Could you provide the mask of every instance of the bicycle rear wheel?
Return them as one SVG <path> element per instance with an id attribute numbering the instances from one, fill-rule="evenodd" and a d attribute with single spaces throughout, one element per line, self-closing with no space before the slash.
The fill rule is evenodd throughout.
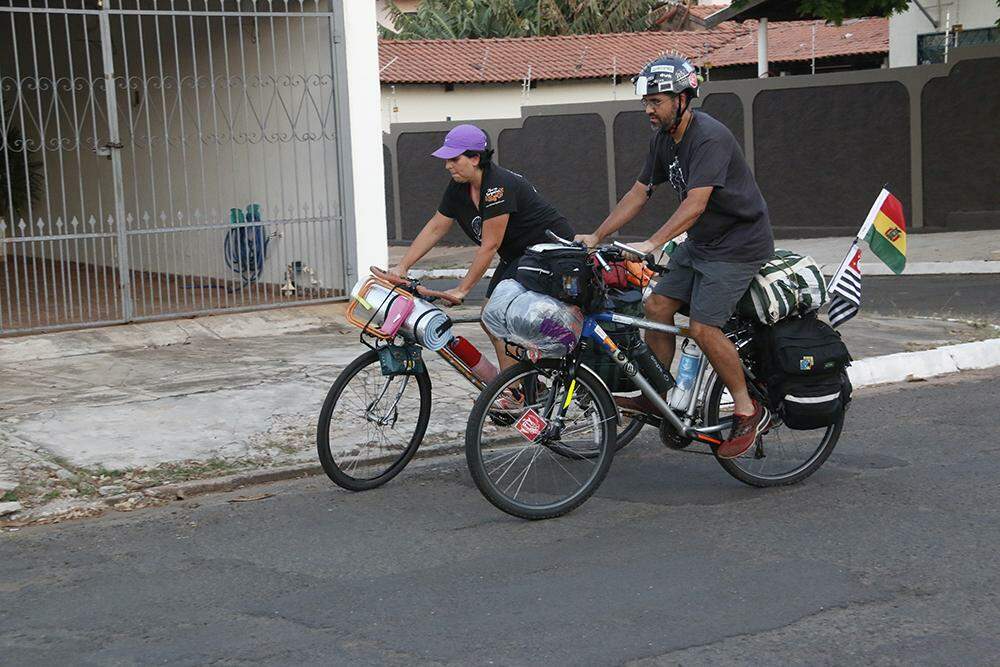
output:
<path id="1" fill-rule="evenodd" d="M 427 371 L 414 375 L 383 376 L 377 351 L 372 350 L 361 355 L 344 369 L 329 391 L 320 414 L 317 431 L 317 450 L 322 467 L 331 480 L 343 488 L 354 491 L 363 491 L 381 486 L 397 475 L 410 461 L 418 449 L 428 425 L 431 407 L 431 384 Z"/>
<path id="2" fill-rule="evenodd" d="M 618 431 L 616 441 L 616 451 L 619 451 L 633 441 L 638 435 L 645 423 L 638 418 L 633 417 L 624 423 L 622 428 Z"/>
<path id="3" fill-rule="evenodd" d="M 751 486 L 762 487 L 790 485 L 801 481 L 813 473 L 823 464 L 835 447 L 843 426 L 844 418 L 842 413 L 837 422 L 825 428 L 805 431 L 788 429 L 776 416 L 769 428 L 764 432 L 756 445 L 752 447 L 743 455 L 734 459 L 717 459 L 720 465 L 733 477 Z M 733 402 L 728 390 L 717 375 L 705 401 L 705 425 L 710 426 L 719 424 L 721 420 L 731 418 L 733 413 Z"/>
<path id="4" fill-rule="evenodd" d="M 466 459 L 472 477 L 482 494 L 495 506 L 506 513 L 526 519 L 544 519 L 562 515 L 577 507 L 594 493 L 606 475 L 614 456 L 617 414 L 610 396 L 595 375 L 583 368 L 577 373 L 561 433 L 553 437 L 543 432 L 533 441 L 526 438 L 514 424 L 531 409 L 548 425 L 559 405 L 567 400 L 569 385 L 558 360 L 544 360 L 536 364 L 521 362 L 503 372 L 486 387 L 474 404 L 466 430 Z M 520 387 L 533 387 L 526 401 L 519 401 Z M 498 414 L 510 415 L 511 420 L 495 420 Z"/>

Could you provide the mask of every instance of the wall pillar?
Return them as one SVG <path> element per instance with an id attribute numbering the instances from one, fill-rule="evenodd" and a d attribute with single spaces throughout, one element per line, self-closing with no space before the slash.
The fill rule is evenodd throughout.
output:
<path id="1" fill-rule="evenodd" d="M 338 0 L 337 14 L 340 25 L 336 31 L 340 44 L 334 45 L 341 57 L 336 58 L 335 78 L 343 84 L 337 86 L 338 92 L 345 91 L 338 101 L 339 122 L 337 141 L 342 172 L 339 176 L 344 228 L 345 256 L 349 289 L 359 277 L 367 275 L 369 265 L 386 267 L 388 262 L 381 114 L 381 97 L 379 77 L 377 27 L 375 3 Z"/>

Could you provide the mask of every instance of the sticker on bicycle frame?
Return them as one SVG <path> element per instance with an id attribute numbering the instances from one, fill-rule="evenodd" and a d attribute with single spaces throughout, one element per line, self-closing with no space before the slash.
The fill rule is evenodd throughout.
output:
<path id="1" fill-rule="evenodd" d="M 533 442 L 539 437 L 546 427 L 547 423 L 540 415 L 532 409 L 529 409 L 515 422 L 514 427 L 528 440 Z"/>

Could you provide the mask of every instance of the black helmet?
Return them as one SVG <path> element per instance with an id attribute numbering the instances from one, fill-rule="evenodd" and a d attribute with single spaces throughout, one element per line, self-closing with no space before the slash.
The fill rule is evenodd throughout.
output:
<path id="1" fill-rule="evenodd" d="M 681 55 L 663 55 L 646 64 L 638 75 L 632 79 L 635 89 L 636 95 L 641 96 L 658 93 L 669 93 L 678 94 L 686 90 L 691 97 L 698 97 L 698 77 L 697 68 Z"/>

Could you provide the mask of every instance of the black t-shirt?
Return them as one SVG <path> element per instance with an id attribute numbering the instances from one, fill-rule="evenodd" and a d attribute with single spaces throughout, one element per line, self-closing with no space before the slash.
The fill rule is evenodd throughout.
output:
<path id="1" fill-rule="evenodd" d="M 665 131 L 656 132 L 650 142 L 650 152 L 638 181 L 648 185 L 658 185 L 668 180 L 682 201 L 690 189 L 709 186 L 713 187 L 706 209 L 688 233 L 692 255 L 696 258 L 713 261 L 746 262 L 771 259 L 774 249 L 773 236 L 766 204 L 734 136 L 722 123 L 701 111 L 693 111 L 693 117 L 680 142 L 676 143 Z"/>
<path id="2" fill-rule="evenodd" d="M 480 209 L 474 205 L 469 190 L 470 184 L 453 181 L 447 186 L 438 209 L 441 214 L 456 220 L 462 229 L 477 245 L 481 245 L 483 225 L 489 225 L 492 218 L 509 213 L 509 220 L 498 253 L 502 260 L 510 261 L 521 256 L 526 248 L 532 245 L 551 241 L 545 235 L 545 230 L 551 230 L 562 238 L 572 239 L 574 235 L 573 229 L 554 207 L 541 197 L 532 184 L 519 174 L 495 165 L 491 165 L 484 171 L 480 194 Z"/>

